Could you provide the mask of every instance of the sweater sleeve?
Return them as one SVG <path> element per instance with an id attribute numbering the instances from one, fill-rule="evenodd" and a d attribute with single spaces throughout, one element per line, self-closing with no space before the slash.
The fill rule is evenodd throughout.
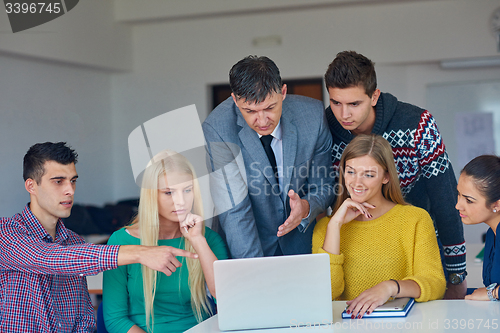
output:
<path id="1" fill-rule="evenodd" d="M 326 216 L 321 219 L 316 225 L 313 232 L 312 245 L 312 253 L 325 253 L 329 254 L 330 258 L 331 282 L 332 296 L 332 300 L 334 300 L 342 294 L 344 290 L 344 273 L 343 269 L 344 259 L 344 254 L 334 255 L 322 249 L 326 235 L 326 231 L 330 217 Z"/>
<path id="2" fill-rule="evenodd" d="M 429 213 L 435 222 L 439 238 L 443 245 L 446 268 L 449 273 L 460 273 L 464 271 L 466 267 L 466 253 L 465 242 L 463 232 L 463 226 L 458 212 L 455 208 L 456 200 L 458 194 L 456 189 L 457 183 L 452 166 L 447 155 L 444 143 L 434 118 L 428 111 L 424 111 L 421 115 L 420 120 L 414 138 L 414 143 L 420 167 L 422 171 L 422 181 L 424 182 L 430 206 Z"/>
<path id="3" fill-rule="evenodd" d="M 420 297 L 415 299 L 418 302 L 425 302 L 431 300 L 441 299 L 445 293 L 446 287 L 446 281 L 445 279 L 434 229 L 433 223 L 429 215 L 423 210 L 416 225 L 414 239 L 415 239 L 414 252 L 413 275 L 405 277 L 403 280 L 413 280 L 419 285 L 421 292 Z"/>
<path id="4" fill-rule="evenodd" d="M 110 333 L 117 332 L 127 332 L 135 323 L 129 319 L 128 313 L 129 305 L 129 294 L 127 285 L 128 275 L 127 269 L 128 265 L 123 265 L 113 270 L 105 271 L 103 275 L 103 314 L 106 328 Z M 121 244 L 125 245 L 123 241 L 118 236 L 119 230 L 112 235 L 108 241 L 108 244 Z"/>

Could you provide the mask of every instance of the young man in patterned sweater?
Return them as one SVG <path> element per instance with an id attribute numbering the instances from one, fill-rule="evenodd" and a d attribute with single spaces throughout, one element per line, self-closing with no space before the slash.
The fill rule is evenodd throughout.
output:
<path id="1" fill-rule="evenodd" d="M 336 172 L 344 149 L 356 134 L 380 134 L 389 141 L 393 149 L 393 153 L 400 180 L 400 186 L 407 202 L 427 210 L 433 219 L 441 249 L 444 253 L 445 271 L 448 280 L 445 298 L 464 298 L 467 287 L 465 279 L 466 274 L 466 250 L 462 226 L 458 211 L 454 208 L 457 196 L 456 179 L 435 120 L 429 112 L 416 106 L 398 101 L 394 96 L 388 93 L 382 93 L 377 88 L 376 75 L 373 62 L 362 55 L 352 51 L 345 51 L 339 53 L 330 65 L 325 75 L 326 86 L 329 92 L 330 106 L 325 110 L 333 140 L 333 161 Z"/>

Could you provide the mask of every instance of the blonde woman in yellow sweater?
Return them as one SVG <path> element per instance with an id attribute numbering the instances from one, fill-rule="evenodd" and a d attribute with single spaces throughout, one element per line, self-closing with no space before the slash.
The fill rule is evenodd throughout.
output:
<path id="1" fill-rule="evenodd" d="M 413 297 L 418 303 L 442 298 L 445 292 L 446 283 L 432 220 L 426 210 L 405 204 L 401 191 L 390 144 L 383 137 L 376 135 L 357 135 L 345 149 L 339 164 L 339 183 L 343 192 L 337 197 L 333 216 L 323 218 L 316 225 L 313 235 L 313 253 L 330 253 L 332 288 L 332 300 L 348 300 L 347 313 L 351 313 L 351 318 L 362 318 L 365 313 L 370 313 L 378 306 L 383 304 L 392 297 Z"/>

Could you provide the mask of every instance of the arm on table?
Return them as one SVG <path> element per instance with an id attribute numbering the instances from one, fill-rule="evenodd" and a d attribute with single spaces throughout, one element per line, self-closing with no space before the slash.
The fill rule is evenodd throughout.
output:
<path id="1" fill-rule="evenodd" d="M 409 280 L 386 280 L 366 290 L 353 300 L 345 302 L 349 306 L 346 312 L 351 315 L 351 318 L 362 318 L 365 313 L 370 314 L 377 307 L 384 304 L 392 297 L 398 298 L 407 297 L 417 298 L 420 294 L 420 287 L 415 281 Z"/>
<path id="2" fill-rule="evenodd" d="M 486 287 L 481 287 L 483 288 L 479 288 L 475 289 L 473 293 L 469 295 L 466 295 L 465 298 L 467 300 L 486 301 L 490 301 L 489 296 L 488 298 Z M 498 286 L 497 288 L 497 293 L 498 291 Z M 493 294 L 496 295 L 496 293 Z"/>
<path id="3" fill-rule="evenodd" d="M 391 297 L 412 297 L 418 302 L 422 302 L 442 298 L 445 290 L 445 279 L 433 224 L 429 214 L 423 210 L 418 209 L 417 221 L 414 232 L 413 261 L 413 274 L 396 281 L 388 280 L 382 282 L 360 294 L 355 300 L 348 302 L 349 306 L 348 310 L 355 316 L 363 316 L 365 312 L 371 313 L 374 308 L 383 304 Z"/>

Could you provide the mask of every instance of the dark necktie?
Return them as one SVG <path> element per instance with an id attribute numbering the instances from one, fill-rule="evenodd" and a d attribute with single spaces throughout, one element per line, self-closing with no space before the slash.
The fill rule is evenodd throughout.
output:
<path id="1" fill-rule="evenodd" d="M 274 153 L 271 147 L 271 143 L 273 139 L 273 135 L 265 135 L 260 138 L 261 141 L 267 156 L 272 167 L 277 184 L 279 184 L 278 175 L 278 173 L 276 161 Z"/>

